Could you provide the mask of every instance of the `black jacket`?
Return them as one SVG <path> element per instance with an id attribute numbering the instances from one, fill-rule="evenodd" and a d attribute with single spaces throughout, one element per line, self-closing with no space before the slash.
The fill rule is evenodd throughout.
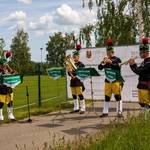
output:
<path id="1" fill-rule="evenodd" d="M 74 78 L 76 79 L 71 78 L 70 85 L 72 87 L 83 86 L 83 82 L 81 82 L 79 78 Z M 74 64 L 78 67 L 76 68 L 82 68 L 86 66 L 81 62 L 80 61 Z M 73 71 L 72 74 L 74 76 L 76 76 L 77 75 L 75 71 Z M 68 72 L 69 76 L 71 76 L 70 73 L 69 74 Z"/>
<path id="2" fill-rule="evenodd" d="M 119 81 L 124 82 L 124 81 L 121 75 L 121 67 L 118 65 L 121 63 L 121 59 L 115 56 L 114 56 L 112 57 L 111 58 L 112 64 L 106 64 L 104 65 L 100 64 L 98 65 L 98 69 L 100 70 L 108 68 L 111 68 L 115 71 L 117 71 L 116 75 L 117 77 L 116 76 L 118 82 Z M 109 82 L 106 78 L 105 81 L 105 82 Z"/>
<path id="3" fill-rule="evenodd" d="M 146 59 L 145 59 L 138 68 L 137 64 L 130 65 L 130 67 L 134 73 L 137 73 L 135 74 L 139 75 L 139 82 L 137 88 L 140 89 L 150 89 L 150 82 L 149 84 L 150 80 L 150 57 Z"/>

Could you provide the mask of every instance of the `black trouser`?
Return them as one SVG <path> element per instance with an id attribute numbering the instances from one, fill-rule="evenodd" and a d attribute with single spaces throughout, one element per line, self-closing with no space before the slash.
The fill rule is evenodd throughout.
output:
<path id="1" fill-rule="evenodd" d="M 84 98 L 85 97 L 81 94 L 82 95 L 78 95 L 78 96 L 80 100 L 83 100 Z M 72 95 L 73 99 L 77 99 L 77 96 L 77 95 L 73 95 L 75 94 Z"/>
<path id="2" fill-rule="evenodd" d="M 13 105 L 13 101 L 10 101 L 7 105 L 7 107 L 11 108 Z M 4 105 L 4 103 L 2 102 L 0 102 L 0 109 L 2 109 Z"/>
<path id="3" fill-rule="evenodd" d="M 121 101 L 121 95 L 114 95 L 116 101 Z M 110 102 L 110 98 L 111 99 L 109 96 L 105 95 L 105 100 L 106 102 Z"/>

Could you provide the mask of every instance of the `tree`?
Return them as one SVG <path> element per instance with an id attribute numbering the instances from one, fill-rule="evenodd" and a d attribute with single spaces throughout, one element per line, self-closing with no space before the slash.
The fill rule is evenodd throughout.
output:
<path id="1" fill-rule="evenodd" d="M 136 24 L 138 28 L 139 32 L 139 36 L 141 37 L 146 36 L 144 37 L 149 37 L 150 35 L 150 10 L 149 12 L 150 8 L 150 1 L 148 0 L 132 0 L 133 2 L 132 1 L 133 5 L 133 9 L 134 17 L 136 21 Z"/>
<path id="2" fill-rule="evenodd" d="M 86 25 L 86 26 L 80 29 L 79 40 L 81 44 L 82 40 L 84 44 L 84 41 L 87 48 L 92 47 L 91 35 L 93 31 L 94 26 L 92 25 Z"/>
<path id="3" fill-rule="evenodd" d="M 97 42 L 97 45 L 104 44 L 107 39 L 109 38 L 113 39 L 114 43 L 117 45 L 131 44 L 135 44 L 136 40 L 137 31 L 135 21 L 133 18 L 132 14 L 128 14 L 124 13 L 126 5 L 125 6 L 125 1 L 120 2 L 116 7 L 116 4 L 114 2 L 108 1 L 107 4 L 107 12 L 105 9 L 105 11 L 103 10 L 102 14 L 103 18 L 97 22 L 96 27 L 96 29 L 98 33 L 99 38 Z M 127 1 L 126 2 L 127 4 Z"/>
<path id="4" fill-rule="evenodd" d="M 4 48 L 5 46 L 5 42 L 3 38 L 0 38 L 0 56 L 4 55 L 3 54 Z"/>
<path id="5" fill-rule="evenodd" d="M 149 12 L 150 6 L 150 1 L 148 0 L 88 0 L 87 4 L 90 10 L 94 7 L 94 3 L 96 3 L 97 9 L 97 17 L 98 21 L 96 29 L 97 29 L 97 32 L 103 42 L 105 38 L 113 37 L 119 44 L 134 44 L 135 42 L 135 37 L 139 36 L 140 37 L 145 36 L 149 37 L 150 35 L 150 10 Z M 83 8 L 86 5 L 85 0 L 81 0 L 83 1 Z M 97 43 L 97 45 L 98 45 L 102 43 Z"/>
<path id="6" fill-rule="evenodd" d="M 71 33 L 67 33 L 64 35 L 60 32 L 58 32 L 51 36 L 49 36 L 49 40 L 46 44 L 46 49 L 48 53 L 47 58 L 47 60 L 51 67 L 52 66 L 62 66 L 64 61 L 65 56 L 65 52 L 67 49 L 71 49 L 75 48 L 75 44 L 77 43 L 77 39 L 75 37 L 73 32 Z"/>
<path id="7" fill-rule="evenodd" d="M 28 46 L 28 42 L 29 36 L 28 38 L 28 33 L 24 32 L 24 30 L 20 29 L 22 30 L 18 30 L 15 36 L 12 40 L 11 49 L 13 54 L 12 58 L 12 62 L 11 65 L 14 66 L 15 69 L 19 72 L 23 74 L 27 72 L 25 71 L 28 70 L 30 65 L 31 59 L 30 48 Z"/>

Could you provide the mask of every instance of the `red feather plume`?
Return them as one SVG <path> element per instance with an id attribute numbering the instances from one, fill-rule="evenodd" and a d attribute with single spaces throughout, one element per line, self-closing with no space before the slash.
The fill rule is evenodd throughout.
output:
<path id="1" fill-rule="evenodd" d="M 143 44 L 148 44 L 150 40 L 149 38 L 143 38 L 142 41 Z"/>
<path id="2" fill-rule="evenodd" d="M 80 50 L 81 49 L 81 45 L 79 44 L 76 45 L 76 50 Z"/>
<path id="3" fill-rule="evenodd" d="M 7 51 L 5 55 L 6 57 L 7 58 L 8 58 L 12 56 L 12 52 L 8 51 L 8 53 Z"/>
<path id="4" fill-rule="evenodd" d="M 106 42 L 106 43 L 108 46 L 112 46 L 113 44 L 113 43 L 112 39 L 108 39 Z"/>

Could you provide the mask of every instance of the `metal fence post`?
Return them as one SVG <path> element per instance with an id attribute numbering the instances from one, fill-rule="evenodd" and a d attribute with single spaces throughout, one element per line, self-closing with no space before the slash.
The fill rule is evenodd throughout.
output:
<path id="1" fill-rule="evenodd" d="M 39 62 L 38 67 L 38 105 L 40 108 L 41 104 L 41 66 Z"/>

